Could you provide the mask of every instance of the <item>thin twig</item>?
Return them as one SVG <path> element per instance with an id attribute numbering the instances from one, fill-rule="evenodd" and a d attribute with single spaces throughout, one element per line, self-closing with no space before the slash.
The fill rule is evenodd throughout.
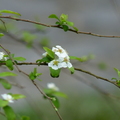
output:
<path id="1" fill-rule="evenodd" d="M 117 85 L 116 82 L 114 82 L 106 78 L 101 77 L 94 74 L 88 71 L 83 70 L 79 68 L 73 68 L 77 71 L 80 71 L 84 73 L 86 73 L 98 79 L 99 79 L 109 82 L 113 84 L 119 88 L 120 88 L 120 86 Z"/>
<path id="2" fill-rule="evenodd" d="M 47 27 L 53 27 L 63 29 L 61 26 L 57 25 L 50 25 L 44 24 L 39 22 L 26 19 L 18 18 L 13 17 L 9 16 L 0 16 L 0 18 L 4 18 L 11 19 L 13 20 L 26 22 L 40 25 Z M 108 35 L 101 35 L 89 32 L 77 31 L 73 29 L 68 29 L 69 31 L 74 32 L 78 34 L 84 34 L 93 36 L 100 37 L 113 38 L 120 38 L 120 36 Z"/>
<path id="3" fill-rule="evenodd" d="M 5 114 L 1 112 L 0 113 L 1 115 L 5 117 Z"/>

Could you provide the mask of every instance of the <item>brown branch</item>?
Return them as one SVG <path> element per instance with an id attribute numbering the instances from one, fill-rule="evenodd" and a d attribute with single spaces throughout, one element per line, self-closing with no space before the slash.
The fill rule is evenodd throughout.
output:
<path id="1" fill-rule="evenodd" d="M 119 88 L 120 88 L 120 86 L 117 85 L 117 83 L 106 78 L 101 77 L 94 74 L 88 71 L 83 70 L 79 68 L 73 68 L 77 71 L 80 71 L 84 73 L 88 74 L 98 79 L 99 79 L 109 82 L 113 84 Z"/>
<path id="2" fill-rule="evenodd" d="M 113 84 L 119 88 L 120 88 L 120 86 L 117 85 L 117 83 L 106 78 L 101 77 L 90 72 L 79 68 L 73 68 L 77 71 L 79 71 L 90 75 L 98 79 L 100 79 L 108 82 Z M 39 64 L 39 63 L 28 62 L 24 62 L 22 63 L 15 63 L 18 65 L 47 65 L 47 63 L 43 63 Z M 5 65 L 5 63 L 0 63 L 0 65 Z"/>
<path id="3" fill-rule="evenodd" d="M 26 22 L 40 25 L 47 27 L 53 27 L 63 29 L 61 26 L 57 25 L 50 25 L 44 24 L 39 22 L 26 19 L 18 18 L 13 17 L 9 16 L 0 16 L 0 18 L 4 18 L 11 19 L 13 20 Z M 89 32 L 77 31 L 73 29 L 68 29 L 69 31 L 74 32 L 78 34 L 84 34 L 93 36 L 100 37 L 113 38 L 120 38 L 120 36 L 108 35 L 101 35 Z"/>

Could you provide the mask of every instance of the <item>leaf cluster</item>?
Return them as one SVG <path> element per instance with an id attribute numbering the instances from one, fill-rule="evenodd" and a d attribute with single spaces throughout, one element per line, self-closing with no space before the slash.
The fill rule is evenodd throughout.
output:
<path id="1" fill-rule="evenodd" d="M 75 26 L 74 28 L 74 23 L 67 20 L 68 19 L 68 15 L 63 14 L 62 13 L 60 17 L 56 16 L 58 15 L 52 14 L 48 17 L 50 18 L 54 18 L 58 20 L 56 23 L 58 25 L 62 27 L 65 32 L 69 30 L 69 27 L 71 27 L 75 30 L 78 31 L 78 30 Z"/>

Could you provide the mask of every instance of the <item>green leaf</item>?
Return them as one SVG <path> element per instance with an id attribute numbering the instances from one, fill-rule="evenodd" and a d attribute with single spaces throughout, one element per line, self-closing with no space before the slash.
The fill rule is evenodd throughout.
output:
<path id="1" fill-rule="evenodd" d="M 23 57 L 14 57 L 14 60 L 19 61 L 25 61 L 27 59 Z"/>
<path id="2" fill-rule="evenodd" d="M 56 108 L 59 109 L 60 105 L 58 98 L 55 96 L 48 96 L 54 98 L 52 101 Z"/>
<path id="3" fill-rule="evenodd" d="M 0 82 L 3 86 L 5 89 L 11 89 L 12 85 L 7 81 L 4 79 L 0 78 Z"/>
<path id="4" fill-rule="evenodd" d="M 77 60 L 81 62 L 82 62 L 82 59 L 78 57 L 74 56 L 69 56 L 71 60 L 72 59 Z"/>
<path id="5" fill-rule="evenodd" d="M 29 78 L 32 80 L 34 80 L 41 75 L 43 74 L 41 73 L 37 73 L 37 68 L 34 68 L 34 71 L 29 74 Z"/>
<path id="6" fill-rule="evenodd" d="M 11 95 L 15 100 L 24 98 L 27 97 L 21 94 L 13 94 Z"/>
<path id="7" fill-rule="evenodd" d="M 4 106 L 8 105 L 8 101 L 0 99 L 0 107 L 6 107 Z"/>
<path id="8" fill-rule="evenodd" d="M 111 80 L 116 80 L 117 81 L 119 79 L 115 78 L 111 78 Z"/>
<path id="9" fill-rule="evenodd" d="M 65 32 L 68 31 L 69 27 L 66 25 L 62 25 L 62 27 Z"/>
<path id="10" fill-rule="evenodd" d="M 54 60 L 50 58 L 52 57 L 48 56 L 47 57 L 43 57 L 43 58 L 36 61 L 36 63 L 40 63 L 39 64 L 43 63 L 47 63 L 51 61 L 52 60 Z"/>
<path id="11" fill-rule="evenodd" d="M 74 30 L 79 31 L 78 28 L 77 28 L 73 26 L 73 28 Z"/>
<path id="12" fill-rule="evenodd" d="M 58 78 L 60 73 L 61 69 L 55 70 L 50 67 L 50 75 L 54 78 Z"/>
<path id="13" fill-rule="evenodd" d="M 75 70 L 74 71 L 74 67 L 70 67 L 72 68 L 68 68 L 71 72 L 71 74 L 73 74 Z"/>
<path id="14" fill-rule="evenodd" d="M 53 90 L 55 89 L 46 88 L 42 90 L 46 93 L 46 94 L 53 95 L 65 98 L 67 98 L 67 95 L 66 94 L 59 91 Z"/>
<path id="15" fill-rule="evenodd" d="M 0 38 L 3 36 L 5 35 L 2 33 L 0 33 Z"/>
<path id="16" fill-rule="evenodd" d="M 65 98 L 67 98 L 67 95 L 64 93 L 57 91 L 53 93 L 53 95 Z"/>
<path id="17" fill-rule="evenodd" d="M 72 26 L 73 28 L 74 24 L 73 22 L 72 22 L 66 21 L 67 25 Z"/>
<path id="18" fill-rule="evenodd" d="M 119 79 L 120 77 L 120 71 L 116 68 L 113 69 L 117 72 Z"/>
<path id="19" fill-rule="evenodd" d="M 6 13 L 15 14 L 21 16 L 21 14 L 10 10 L 0 10 L 0 13 Z"/>
<path id="20" fill-rule="evenodd" d="M 22 116 L 21 119 L 22 120 L 30 120 L 30 117 L 26 116 Z"/>
<path id="21" fill-rule="evenodd" d="M 13 70 L 13 63 L 11 59 L 7 59 L 6 64 L 7 67 L 11 70 Z"/>
<path id="22" fill-rule="evenodd" d="M 16 120 L 16 116 L 13 110 L 10 106 L 6 106 L 4 107 L 3 107 L 7 120 Z"/>
<path id="23" fill-rule="evenodd" d="M 66 21 L 68 19 L 68 15 L 62 14 L 61 14 L 60 18 L 61 22 L 62 20 Z"/>
<path id="24" fill-rule="evenodd" d="M 46 88 L 42 90 L 47 94 L 54 94 L 55 92 L 55 90 L 49 88 Z"/>
<path id="25" fill-rule="evenodd" d="M 43 47 L 43 48 L 47 53 L 50 57 L 54 59 L 55 57 L 55 56 L 54 52 L 50 49 L 46 47 Z"/>
<path id="26" fill-rule="evenodd" d="M 52 14 L 47 18 L 54 18 L 58 20 L 59 20 L 58 16 L 54 15 L 56 14 Z"/>
<path id="27" fill-rule="evenodd" d="M 18 76 L 14 73 L 10 72 L 1 72 L 0 75 L 0 77 L 13 76 Z"/>

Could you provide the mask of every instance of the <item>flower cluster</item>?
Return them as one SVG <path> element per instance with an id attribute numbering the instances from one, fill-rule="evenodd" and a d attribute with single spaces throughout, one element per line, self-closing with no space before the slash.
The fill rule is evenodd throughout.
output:
<path id="1" fill-rule="evenodd" d="M 47 86 L 49 89 L 52 89 L 56 91 L 59 91 L 59 88 L 53 83 L 48 83 Z"/>
<path id="2" fill-rule="evenodd" d="M 61 68 L 71 68 L 72 66 L 71 62 L 70 64 L 70 59 L 67 52 L 66 53 L 66 49 L 65 51 L 61 46 L 57 45 L 57 46 L 52 48 L 53 53 L 54 52 L 57 57 L 57 58 L 48 63 L 48 66 L 55 70 L 57 70 Z M 43 55 L 47 55 L 45 52 Z"/>
<path id="3" fill-rule="evenodd" d="M 3 56 L 6 55 L 2 52 L 0 52 L 0 61 L 5 60 L 6 62 L 7 58 Z"/>
<path id="4" fill-rule="evenodd" d="M 11 95 L 7 94 L 2 94 L 1 97 L 2 95 L 3 99 L 11 103 L 15 102 L 13 101 L 13 97 Z"/>

